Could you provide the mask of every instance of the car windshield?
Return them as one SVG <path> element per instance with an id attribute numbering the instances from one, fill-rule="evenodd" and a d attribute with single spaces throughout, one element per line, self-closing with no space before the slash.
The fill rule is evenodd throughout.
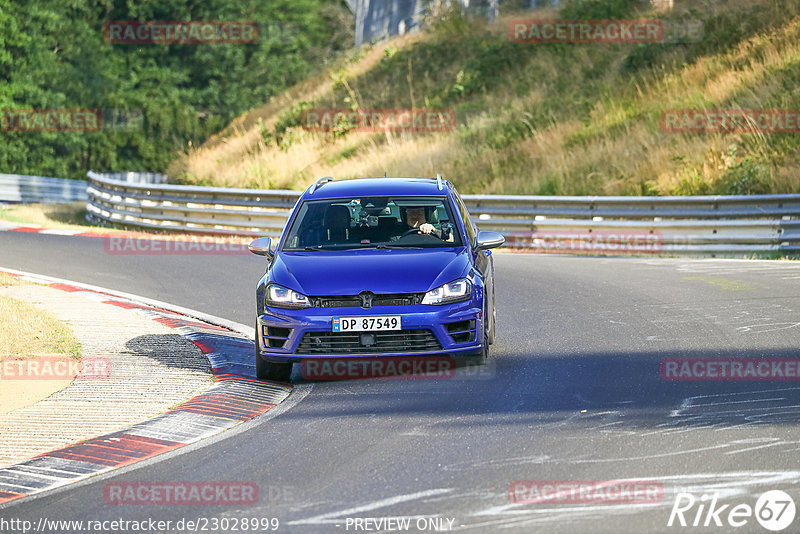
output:
<path id="1" fill-rule="evenodd" d="M 288 233 L 282 249 L 286 251 L 332 249 L 423 247 L 428 248 L 454 247 L 461 246 L 462 240 L 450 204 L 445 197 L 382 197 L 343 198 L 307 201 L 301 204 Z"/>

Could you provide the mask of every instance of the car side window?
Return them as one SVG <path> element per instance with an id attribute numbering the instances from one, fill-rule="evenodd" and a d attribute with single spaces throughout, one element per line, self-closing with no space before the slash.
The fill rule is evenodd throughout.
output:
<path id="1" fill-rule="evenodd" d="M 457 206 L 461 214 L 468 236 L 470 244 L 474 244 L 477 233 L 477 229 L 473 221 L 471 216 L 459 194 L 455 189 L 452 189 Z"/>

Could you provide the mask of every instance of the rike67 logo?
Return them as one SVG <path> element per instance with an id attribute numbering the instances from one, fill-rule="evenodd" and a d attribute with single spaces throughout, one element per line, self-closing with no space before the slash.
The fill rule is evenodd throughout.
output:
<path id="1" fill-rule="evenodd" d="M 780 490 L 773 490 L 763 493 L 757 500 L 754 507 L 747 503 L 731 504 L 719 504 L 719 494 L 704 494 L 698 498 L 692 493 L 678 493 L 667 523 L 668 527 L 678 526 L 683 527 L 720 527 L 737 528 L 753 523 L 753 519 L 764 528 L 770 531 L 776 532 L 785 530 L 793 523 L 796 512 L 795 502 L 790 495 Z"/>

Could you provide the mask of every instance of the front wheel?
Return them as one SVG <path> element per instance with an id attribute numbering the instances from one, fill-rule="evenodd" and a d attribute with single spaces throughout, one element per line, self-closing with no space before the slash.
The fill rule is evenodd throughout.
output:
<path id="1" fill-rule="evenodd" d="M 480 364 L 486 364 L 490 356 L 490 345 L 493 341 L 492 329 L 490 323 L 490 315 L 487 313 L 488 309 L 488 301 L 485 297 L 484 302 L 484 318 L 483 325 L 484 329 L 483 344 L 483 349 L 480 356 Z"/>
<path id="2" fill-rule="evenodd" d="M 259 353 L 258 341 L 256 339 L 255 346 L 255 361 L 256 377 L 261 380 L 269 380 L 281 382 L 289 382 L 292 369 L 292 363 L 277 363 L 267 362 L 262 359 Z"/>
<path id="3" fill-rule="evenodd" d="M 494 286 L 492 292 L 491 320 L 491 325 L 488 334 L 488 343 L 491 345 L 495 343 L 496 331 L 496 309 L 494 295 Z"/>
<path id="4" fill-rule="evenodd" d="M 289 382 L 292 369 L 292 363 L 279 363 L 265 362 L 260 356 L 256 355 L 256 375 L 259 380 L 269 380 L 281 382 Z"/>
<path id="5" fill-rule="evenodd" d="M 484 333 L 482 347 L 481 351 L 468 359 L 467 362 L 470 365 L 483 365 L 487 363 L 490 355 L 489 347 L 490 343 L 490 332 L 489 317 L 487 314 L 487 301 L 484 297 L 483 329 Z"/>

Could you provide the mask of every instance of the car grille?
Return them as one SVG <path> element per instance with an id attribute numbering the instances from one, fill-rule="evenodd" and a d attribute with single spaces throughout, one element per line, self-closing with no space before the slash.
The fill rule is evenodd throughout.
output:
<path id="1" fill-rule="evenodd" d="M 424 294 L 420 293 L 402 293 L 398 294 L 377 294 L 372 296 L 372 307 L 381 306 L 395 306 L 412 305 L 421 303 Z M 312 307 L 320 307 L 324 308 L 335 307 L 361 307 L 363 302 L 362 298 L 358 295 L 341 295 L 337 296 L 330 296 L 310 297 Z"/>
<path id="2" fill-rule="evenodd" d="M 336 332 L 308 332 L 302 338 L 295 352 L 297 354 L 369 354 L 411 352 L 431 352 L 441 350 L 442 347 L 435 335 L 429 329 L 411 329 L 395 331 L 346 333 Z"/>

